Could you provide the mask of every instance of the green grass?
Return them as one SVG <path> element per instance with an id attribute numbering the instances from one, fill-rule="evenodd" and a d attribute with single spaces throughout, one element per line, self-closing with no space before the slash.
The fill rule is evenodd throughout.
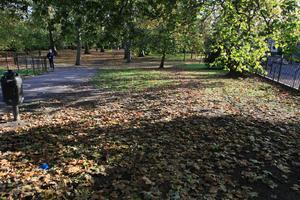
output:
<path id="1" fill-rule="evenodd" d="M 210 67 L 205 63 L 194 63 L 192 64 L 185 64 L 181 67 L 184 69 L 188 71 L 218 71 L 223 70 L 223 68 L 211 67 Z"/>
<path id="2" fill-rule="evenodd" d="M 166 57 L 167 60 L 172 61 L 184 60 L 184 54 L 182 53 L 179 53 L 175 54 L 167 54 Z M 150 54 L 150 58 L 151 57 L 159 59 L 163 56 L 161 54 L 153 53 L 154 54 Z M 186 53 L 186 60 L 189 60 L 191 55 L 189 54 L 191 53 Z M 193 54 L 193 59 L 195 59 L 196 54 Z M 199 59 L 198 57 L 197 59 Z"/>
<path id="3" fill-rule="evenodd" d="M 187 64 L 177 65 L 173 67 L 162 70 L 154 69 L 142 69 L 144 68 L 136 69 L 101 69 L 93 79 L 93 83 L 99 88 L 105 89 L 109 89 L 115 91 L 142 91 L 148 89 L 150 89 L 179 84 L 178 73 L 189 78 L 201 77 L 204 78 L 214 77 L 226 73 L 222 70 L 219 70 L 208 68 L 208 65 L 201 63 L 203 64 Z"/>
<path id="4" fill-rule="evenodd" d="M 32 69 L 20 69 L 19 71 L 14 69 L 13 71 L 15 71 L 19 74 L 23 76 L 28 76 L 41 74 L 41 72 L 37 71 L 34 72 Z M 6 67 L 0 67 L 0 73 L 1 77 L 7 70 Z"/>
<path id="5" fill-rule="evenodd" d="M 100 88 L 109 89 L 117 91 L 139 91 L 147 89 L 152 88 L 169 85 L 174 81 L 169 79 L 168 78 L 168 71 L 160 71 L 152 69 L 120 69 L 122 70 L 116 69 L 106 69 L 104 70 L 100 70 L 94 78 L 93 81 L 96 86 Z"/>

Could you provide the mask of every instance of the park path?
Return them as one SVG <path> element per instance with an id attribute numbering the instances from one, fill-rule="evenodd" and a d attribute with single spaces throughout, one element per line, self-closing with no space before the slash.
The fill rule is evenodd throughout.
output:
<path id="1" fill-rule="evenodd" d="M 37 101 L 41 101 L 45 100 L 50 99 L 54 96 L 60 96 L 63 98 L 64 94 L 74 91 L 79 89 L 81 85 L 86 85 L 94 74 L 98 71 L 94 68 L 86 67 L 69 67 L 67 68 L 56 68 L 55 71 L 44 74 L 38 76 L 25 78 L 23 81 L 24 98 L 24 104 Z M 0 107 L 0 114 L 4 114 L 3 113 L 7 107 L 2 101 L 2 91 L 0 91 L 0 96 L 1 100 Z"/>

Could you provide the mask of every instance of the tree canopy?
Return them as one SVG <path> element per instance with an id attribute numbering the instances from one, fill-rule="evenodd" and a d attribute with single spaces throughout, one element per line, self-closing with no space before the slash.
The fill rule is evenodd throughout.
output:
<path id="1" fill-rule="evenodd" d="M 285 55 L 290 55 L 297 50 L 296 46 L 300 36 L 299 2 L 295 0 L 256 0 L 252 1 L 244 0 L 222 0 L 208 1 L 198 0 L 194 1 L 184 0 L 116 0 L 112 1 L 96 0 L 85 1 L 81 0 L 70 1 L 48 0 L 39 1 L 17 0 L 13 1 L 1 1 L 0 18 L 0 50 L 14 50 L 18 51 L 53 48 L 77 48 L 76 64 L 80 65 L 81 47 L 85 47 L 87 54 L 89 47 L 95 47 L 103 49 L 107 47 L 121 47 L 125 49 L 125 57 L 129 63 L 133 53 L 143 56 L 145 52 L 153 52 L 160 53 L 162 57 L 161 67 L 163 67 L 166 54 L 178 52 L 201 52 L 209 56 L 214 55 L 215 59 L 208 59 L 212 66 L 222 66 L 234 73 L 254 72 L 261 69 L 262 60 L 268 50 L 268 39 L 274 40 L 277 47 L 282 48 Z"/>

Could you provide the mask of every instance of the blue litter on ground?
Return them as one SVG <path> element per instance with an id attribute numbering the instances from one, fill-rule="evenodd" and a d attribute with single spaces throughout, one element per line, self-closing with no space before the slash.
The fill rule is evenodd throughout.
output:
<path id="1" fill-rule="evenodd" d="M 39 165 L 39 168 L 45 170 L 49 169 L 49 165 L 46 163 L 41 163 L 43 164 Z"/>

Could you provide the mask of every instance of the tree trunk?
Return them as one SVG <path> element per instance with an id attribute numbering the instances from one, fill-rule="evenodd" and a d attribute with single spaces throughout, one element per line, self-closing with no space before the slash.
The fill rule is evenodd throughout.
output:
<path id="1" fill-rule="evenodd" d="M 103 46 L 101 46 L 101 50 L 99 51 L 104 52 L 105 52 L 105 50 Z"/>
<path id="2" fill-rule="evenodd" d="M 126 42 L 125 47 L 124 55 L 124 59 L 126 59 L 126 62 L 129 63 L 132 61 L 131 53 L 130 46 L 130 42 Z"/>
<path id="3" fill-rule="evenodd" d="M 145 57 L 145 53 L 144 50 L 140 50 L 138 58 L 139 57 Z"/>
<path id="4" fill-rule="evenodd" d="M 191 51 L 191 61 L 193 58 L 193 51 Z"/>
<path id="5" fill-rule="evenodd" d="M 80 65 L 81 63 L 81 42 L 80 29 L 80 25 L 76 25 L 76 31 L 77 37 L 76 35 L 77 39 L 77 47 L 76 60 L 75 65 Z"/>
<path id="6" fill-rule="evenodd" d="M 54 45 L 53 32 L 52 34 L 53 27 L 49 21 L 48 25 L 49 37 L 49 43 L 50 47 L 54 53 L 55 50 Z"/>
<path id="7" fill-rule="evenodd" d="M 86 42 L 85 43 L 85 50 L 84 54 L 90 54 L 89 44 Z"/>
<path id="8" fill-rule="evenodd" d="M 183 61 L 186 61 L 186 50 L 184 48 L 184 57 Z"/>
<path id="9" fill-rule="evenodd" d="M 228 77 L 233 78 L 237 78 L 245 76 L 246 75 L 241 72 L 239 72 L 234 69 L 230 69 L 230 71 L 225 75 Z"/>
<path id="10" fill-rule="evenodd" d="M 161 62 L 159 68 L 162 69 L 164 68 L 165 57 L 166 55 L 164 51 L 162 58 L 161 57 Z"/>
<path id="11" fill-rule="evenodd" d="M 128 51 L 127 44 L 125 44 L 124 49 L 124 60 L 128 59 L 127 58 L 128 53 L 126 52 Z"/>
<path id="12" fill-rule="evenodd" d="M 126 62 L 129 63 L 132 61 L 131 51 L 129 47 L 127 50 Z"/>

